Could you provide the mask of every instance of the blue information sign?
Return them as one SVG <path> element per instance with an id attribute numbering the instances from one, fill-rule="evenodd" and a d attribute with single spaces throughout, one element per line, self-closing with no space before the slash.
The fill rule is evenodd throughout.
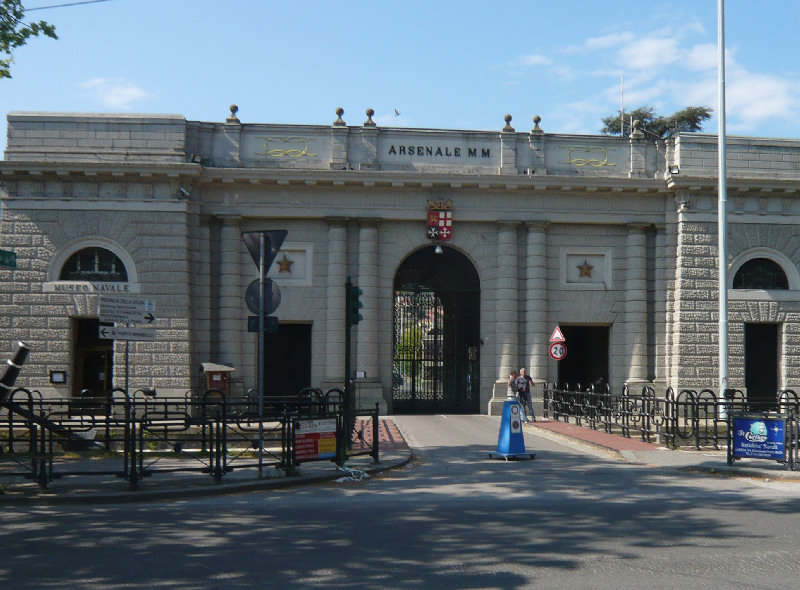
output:
<path id="1" fill-rule="evenodd" d="M 754 458 L 773 459 L 779 461 L 785 461 L 785 420 L 760 417 L 750 418 L 733 418 L 733 455 L 737 458 L 749 457 Z"/>

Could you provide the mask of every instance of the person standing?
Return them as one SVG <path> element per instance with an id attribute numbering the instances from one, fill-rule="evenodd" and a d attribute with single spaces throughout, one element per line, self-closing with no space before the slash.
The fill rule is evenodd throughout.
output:
<path id="1" fill-rule="evenodd" d="M 512 371 L 507 382 L 508 386 L 508 392 L 507 394 L 508 398 L 514 398 L 520 401 L 521 415 L 522 422 L 529 422 L 526 413 L 525 405 L 521 401 L 518 387 L 519 385 L 519 377 L 517 371 Z"/>
<path id="2" fill-rule="evenodd" d="M 532 378 L 527 374 L 525 368 L 521 368 L 518 376 L 515 381 L 519 399 L 524 411 L 530 417 L 526 419 L 526 422 L 536 422 L 535 414 L 532 406 L 531 389 L 533 382 Z"/>
<path id="3" fill-rule="evenodd" d="M 517 389 L 516 380 L 519 374 L 515 371 L 512 371 L 507 381 L 508 390 L 507 391 L 507 397 L 511 398 L 512 397 L 516 397 Z"/>

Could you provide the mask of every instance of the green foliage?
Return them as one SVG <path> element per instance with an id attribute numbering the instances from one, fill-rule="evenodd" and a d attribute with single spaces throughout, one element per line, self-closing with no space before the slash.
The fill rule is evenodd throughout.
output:
<path id="1" fill-rule="evenodd" d="M 26 44 L 29 38 L 41 35 L 57 39 L 54 26 L 44 21 L 26 23 L 22 21 L 25 11 L 20 0 L 0 0 L 0 78 L 11 78 L 11 65 L 13 61 L 13 54 L 14 50 Z"/>
<path id="2" fill-rule="evenodd" d="M 713 111 L 709 106 L 690 106 L 667 116 L 661 116 L 656 114 L 654 107 L 643 105 L 631 111 L 626 111 L 621 119 L 619 110 L 615 115 L 611 115 L 602 119 L 604 126 L 600 132 L 606 135 L 619 135 L 621 131 L 621 120 L 623 126 L 622 135 L 628 136 L 631 131 L 630 126 L 632 121 L 640 120 L 642 129 L 648 137 L 668 138 L 680 132 L 696 132 L 701 131 L 703 122 L 710 118 Z"/>
<path id="3" fill-rule="evenodd" d="M 401 358 L 409 360 L 398 363 L 401 371 L 405 374 L 411 373 L 412 368 L 412 363 L 410 360 L 420 358 L 422 354 L 425 333 L 423 329 L 419 327 L 412 327 L 403 331 L 397 343 L 397 355 Z"/>

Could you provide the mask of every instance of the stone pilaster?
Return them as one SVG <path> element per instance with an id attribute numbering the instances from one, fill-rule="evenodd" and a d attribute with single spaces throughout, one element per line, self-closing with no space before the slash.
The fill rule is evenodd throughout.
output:
<path id="1" fill-rule="evenodd" d="M 501 152 L 500 174 L 512 174 L 517 172 L 516 165 L 516 134 L 514 129 L 511 125 L 511 115 L 505 115 L 506 124 L 500 136 Z"/>
<path id="2" fill-rule="evenodd" d="M 496 315 L 495 332 L 498 375 L 489 409 L 490 414 L 499 413 L 506 398 L 508 376 L 511 371 L 516 369 L 520 356 L 518 333 L 518 291 L 520 287 L 518 271 L 517 240 L 517 225 L 512 223 L 500 223 L 498 228 L 497 251 Z"/>
<path id="3" fill-rule="evenodd" d="M 344 219 L 332 218 L 328 220 L 328 267 L 326 297 L 327 302 L 326 317 L 326 352 L 325 367 L 326 382 L 329 387 L 342 387 L 344 378 L 345 313 L 345 286 L 347 270 L 347 230 Z"/>
<path id="4" fill-rule="evenodd" d="M 362 372 L 367 376 L 357 381 L 358 401 L 362 407 L 367 407 L 383 399 L 383 389 L 379 369 L 379 353 L 380 345 L 378 316 L 380 312 L 378 280 L 378 221 L 373 219 L 360 219 L 358 234 L 359 238 L 358 251 L 358 277 L 353 277 L 353 283 L 362 289 L 361 300 L 363 304 L 362 313 L 363 318 L 357 326 L 357 336 L 356 351 L 353 362 L 353 370 Z"/>
<path id="5" fill-rule="evenodd" d="M 631 224 L 628 228 L 628 232 L 626 244 L 626 256 L 627 262 L 625 288 L 625 336 L 626 354 L 628 361 L 628 374 L 626 380 L 631 388 L 631 393 L 639 393 L 636 388 L 647 381 L 647 269 L 646 242 L 646 233 L 651 227 L 647 225 Z"/>
<path id="6" fill-rule="evenodd" d="M 547 310 L 548 297 L 546 275 L 546 261 L 547 221 L 532 221 L 527 223 L 525 295 L 525 337 L 524 348 L 528 374 L 535 382 L 543 382 L 547 380 L 548 339 Z"/>
<path id="7" fill-rule="evenodd" d="M 218 216 L 222 223 L 220 242 L 220 285 L 218 345 L 219 359 L 213 359 L 218 362 L 231 365 L 240 369 L 241 357 L 241 346 L 243 330 L 243 292 L 240 285 L 242 273 L 242 251 L 243 245 L 241 237 L 240 225 L 241 217 L 232 215 Z"/>
<path id="8" fill-rule="evenodd" d="M 639 131 L 634 133 L 629 140 L 630 144 L 630 164 L 629 177 L 634 178 L 642 178 L 647 176 L 647 151 L 649 143 L 645 138 L 643 132 Z"/>
<path id="9" fill-rule="evenodd" d="M 226 120 L 226 124 L 220 130 L 220 137 L 214 152 L 214 158 L 217 165 L 223 165 L 233 167 L 241 167 L 241 142 L 242 126 L 236 114 L 239 108 L 231 104 L 231 115 Z"/>
<path id="10" fill-rule="evenodd" d="M 347 144 L 349 133 L 349 129 L 341 116 L 345 112 L 340 107 L 337 111 L 337 119 L 331 128 L 331 159 L 329 166 L 331 170 L 349 169 Z"/>
<path id="11" fill-rule="evenodd" d="M 365 125 L 360 131 L 362 154 L 362 160 L 358 164 L 359 170 L 375 170 L 379 168 L 378 163 L 378 137 L 379 131 L 373 124 L 368 126 L 366 122 Z"/>

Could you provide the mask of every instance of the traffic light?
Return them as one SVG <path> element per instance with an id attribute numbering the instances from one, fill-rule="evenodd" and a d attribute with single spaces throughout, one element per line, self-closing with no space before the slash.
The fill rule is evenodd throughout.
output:
<path id="1" fill-rule="evenodd" d="M 363 304 L 360 300 L 360 297 L 363 293 L 362 289 L 352 284 L 348 276 L 348 280 L 346 284 L 346 321 L 348 327 L 358 324 L 363 318 L 359 310 L 363 308 Z"/>

